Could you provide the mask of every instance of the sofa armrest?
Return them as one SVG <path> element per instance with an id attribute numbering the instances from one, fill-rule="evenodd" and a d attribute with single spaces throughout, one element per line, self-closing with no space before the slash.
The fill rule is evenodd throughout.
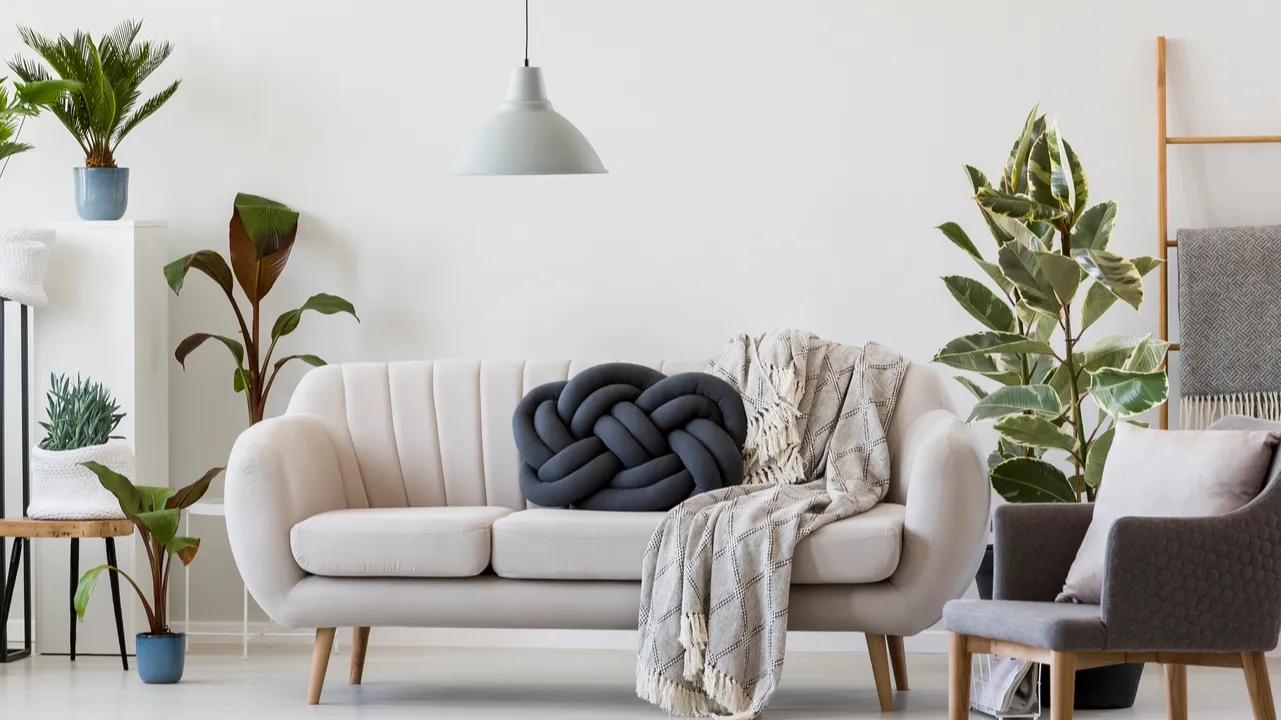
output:
<path id="1" fill-rule="evenodd" d="M 1002 505 L 994 512 L 994 570 L 993 597 L 998 600 L 1053 601 L 1062 590 L 1069 570 L 1075 559 L 1092 520 L 1094 505 L 1085 503 L 1035 503 Z"/>
<path id="2" fill-rule="evenodd" d="M 1103 620 L 1108 629 L 1108 646 L 1130 650 L 1209 652 L 1269 651 L 1277 647 L 1281 621 L 1281 515 L 1281 489 L 1274 484 L 1245 508 L 1223 516 L 1182 518 L 1126 517 L 1119 519 L 1110 532 L 1102 598 Z"/>
<path id="3" fill-rule="evenodd" d="M 308 574 L 295 563 L 290 544 L 290 532 L 294 525 L 321 512 L 347 508 L 335 447 L 320 422 L 306 415 L 287 415 L 257 423 L 241 434 L 233 446 L 226 473 L 225 494 L 227 530 L 234 559 L 249 592 L 274 622 L 290 625 L 283 611 L 289 592 Z"/>
<path id="4" fill-rule="evenodd" d="M 990 484 L 971 429 L 953 413 L 940 409 L 925 413 L 915 420 L 904 435 L 904 467 L 910 467 L 902 553 L 898 567 L 889 580 L 903 595 L 908 607 L 908 626 L 899 634 L 915 634 L 939 621 L 945 603 L 962 595 L 973 581 L 985 545 L 991 500 Z"/>

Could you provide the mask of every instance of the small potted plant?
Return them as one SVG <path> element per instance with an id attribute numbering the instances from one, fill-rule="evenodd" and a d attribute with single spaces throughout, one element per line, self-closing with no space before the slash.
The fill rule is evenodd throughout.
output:
<path id="1" fill-rule="evenodd" d="M 27 83 L 47 81 L 53 78 L 49 68 L 64 80 L 74 81 L 81 86 L 77 92 L 61 98 L 50 108 L 77 141 L 85 155 L 85 167 L 75 169 L 76 207 L 83 220 L 119 220 L 127 208 L 129 169 L 117 167 L 115 152 L 121 141 L 172 97 L 181 82 L 177 80 L 139 105 L 140 86 L 168 57 L 173 47 L 167 42 L 136 42 L 142 22 L 127 19 L 97 41 L 88 33 L 76 31 L 71 38 L 61 35 L 54 40 L 25 27 L 19 27 L 20 38 L 49 66 L 19 56 L 9 63 L 10 68 Z"/>
<path id="2" fill-rule="evenodd" d="M 133 450 L 114 433 L 124 416 L 116 400 L 102 384 L 77 376 L 74 383 L 65 375 L 53 374 L 47 394 L 47 420 L 40 423 L 46 435 L 31 452 L 31 500 L 27 514 L 34 519 L 51 520 L 121 519 L 125 517 L 114 498 L 82 463 L 94 462 L 123 474 L 133 473 L 134 459 Z"/>
<path id="3" fill-rule="evenodd" d="M 43 306 L 46 300 L 43 284 L 49 253 L 48 247 L 54 236 L 53 230 L 16 226 L 0 226 L 0 296 L 33 307 Z M 51 80 L 12 84 L 11 88 L 6 86 L 7 78 L 0 78 L 0 178 L 2 178 L 12 157 L 32 149 L 31 145 L 18 141 L 26 119 L 37 115 L 80 87 L 79 82 Z"/>
<path id="4" fill-rule="evenodd" d="M 148 684 L 177 683 L 182 677 L 185 663 L 186 633 L 173 633 L 168 624 L 168 588 L 174 557 L 187 567 L 194 559 L 200 546 L 200 539 L 178 535 L 182 511 L 201 499 L 212 481 L 224 468 L 212 468 L 193 484 L 176 490 L 169 487 L 136 486 L 125 476 L 95 462 L 86 462 L 85 466 L 116 499 L 123 514 L 137 527 L 145 548 L 150 578 L 150 597 L 135 580 L 119 568 L 104 565 L 88 570 L 80 579 L 74 595 L 74 607 L 78 618 L 82 620 L 101 573 L 105 571 L 116 572 L 128 582 L 138 594 L 148 621 L 148 632 L 136 634 L 137 666 L 140 678 Z"/>

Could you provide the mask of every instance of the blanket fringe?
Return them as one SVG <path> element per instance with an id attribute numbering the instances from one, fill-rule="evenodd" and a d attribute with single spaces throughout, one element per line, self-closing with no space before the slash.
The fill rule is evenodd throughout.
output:
<path id="1" fill-rule="evenodd" d="M 1182 397 L 1180 403 L 1180 428 L 1186 430 L 1198 430 L 1207 428 L 1216 421 L 1228 415 L 1243 415 L 1264 420 L 1281 421 L 1281 392 L 1260 392 L 1258 393 L 1242 393 L 1220 396 Z"/>
<path id="2" fill-rule="evenodd" d="M 705 616 L 697 613 L 681 614 L 679 641 L 685 650 L 684 659 L 684 676 L 688 681 L 697 682 L 705 661 L 705 651 L 708 644 L 708 636 Z"/>
<path id="3" fill-rule="evenodd" d="M 736 716 L 749 712 L 751 705 L 751 700 L 734 679 L 708 663 L 703 670 L 703 687 L 704 693 L 732 715 Z"/>
<path id="4" fill-rule="evenodd" d="M 711 715 L 708 697 L 691 688 L 682 686 L 663 677 L 656 671 L 638 663 L 636 690 L 637 696 L 646 701 L 659 707 L 670 714 L 685 717 L 706 717 Z"/>

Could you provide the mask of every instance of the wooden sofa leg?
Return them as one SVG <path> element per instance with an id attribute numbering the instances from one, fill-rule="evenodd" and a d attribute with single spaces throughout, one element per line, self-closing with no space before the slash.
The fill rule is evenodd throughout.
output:
<path id="1" fill-rule="evenodd" d="M 1173 664 L 1166 663 L 1164 667 L 1166 682 L 1166 691 L 1168 714 L 1169 720 L 1187 720 L 1188 716 L 1187 701 L 1187 665 Z"/>
<path id="2" fill-rule="evenodd" d="M 885 635 L 865 634 L 866 643 L 871 662 L 880 707 L 882 712 L 891 712 L 893 708 L 893 697 L 890 676 L 890 664 L 887 652 L 887 643 Z"/>
<path id="3" fill-rule="evenodd" d="M 308 694 L 308 704 L 315 705 L 319 703 L 325 678 L 327 667 L 335 636 L 336 628 L 318 628 L 316 632 L 311 673 Z"/>
<path id="4" fill-rule="evenodd" d="M 1075 694 L 1076 656 L 1070 652 L 1052 651 L 1050 663 L 1051 667 L 1051 720 L 1072 720 Z"/>
<path id="5" fill-rule="evenodd" d="M 887 636 L 889 653 L 893 671 L 895 686 L 898 691 L 909 691 L 909 685 L 904 642 L 904 638 L 900 636 Z"/>
<path id="6" fill-rule="evenodd" d="M 950 636 L 949 651 L 949 720 L 968 720 L 970 716 L 970 697 L 972 656 L 969 650 L 967 636 L 953 632 Z"/>
<path id="7" fill-rule="evenodd" d="M 1255 720 L 1276 720 L 1277 716 L 1272 694 L 1265 655 L 1261 652 L 1242 653 L 1241 658 Z"/>
<path id="8" fill-rule="evenodd" d="M 351 651 L 351 660 L 349 684 L 354 685 L 360 685 L 362 681 L 370 631 L 370 627 L 355 627 L 353 631 L 353 639 Z"/>

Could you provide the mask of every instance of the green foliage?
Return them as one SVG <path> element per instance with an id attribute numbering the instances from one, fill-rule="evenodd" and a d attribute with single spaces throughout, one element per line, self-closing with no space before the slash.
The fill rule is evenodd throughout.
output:
<path id="1" fill-rule="evenodd" d="M 66 375 L 52 374 L 50 381 L 50 388 L 47 394 L 47 411 L 48 421 L 39 423 L 47 435 L 37 444 L 40 449 L 51 451 L 67 451 L 102 444 L 122 436 L 111 435 L 124 417 L 116 400 L 102 384 L 77 376 L 74 385 Z"/>
<path id="2" fill-rule="evenodd" d="M 1089 205 L 1089 182 L 1076 151 L 1034 107 L 1013 145 L 996 187 L 977 168 L 965 167 L 978 209 L 996 244 L 995 262 L 987 259 L 959 224 L 947 222 L 938 228 L 979 266 L 989 282 L 950 275 L 943 280 L 962 308 L 987 329 L 951 340 L 936 355 L 934 361 L 993 380 L 1002 386 L 991 390 L 970 379 L 957 378 L 977 399 L 969 421 L 993 420 L 1001 439 L 988 461 L 993 487 L 1010 502 L 1068 502 L 1094 499 L 1116 426 L 1165 403 L 1169 390 L 1164 365 L 1168 344 L 1152 337 L 1107 337 L 1085 350 L 1082 335 L 1120 299 L 1137 310 L 1143 302 L 1143 277 L 1162 261 L 1151 257 L 1125 258 L 1109 250 L 1118 210 L 1112 201 Z M 1065 453 L 1075 472 L 1070 476 L 1045 457 L 1049 453 Z M 1099 407 L 1098 421 L 1088 424 L 1082 407 L 1089 401 Z"/>
<path id="3" fill-rule="evenodd" d="M 84 466 L 96 474 L 101 485 L 115 496 L 123 513 L 137 528 L 145 548 L 151 577 L 150 594 L 144 591 L 130 575 L 112 566 L 102 565 L 89 570 L 81 577 L 74 595 L 74 606 L 77 616 L 82 620 L 102 571 L 116 572 L 127 580 L 139 597 L 147 617 L 151 634 L 169 634 L 168 619 L 168 585 L 174 557 L 185 566 L 194 560 L 200 545 L 200 539 L 178 535 L 182 512 L 202 498 L 215 478 L 224 468 L 212 468 L 195 482 L 182 488 L 134 485 L 128 478 L 98 463 L 86 462 Z"/>
<path id="4" fill-rule="evenodd" d="M 293 359 L 314 366 L 322 366 L 326 362 L 314 354 L 294 354 L 272 361 L 277 342 L 296 330 L 307 310 L 326 315 L 345 313 L 359 319 L 352 304 L 341 297 L 322 293 L 313 295 L 301 306 L 282 313 L 272 325 L 268 339 L 261 336 L 261 303 L 284 270 L 297 235 L 299 214 L 282 203 L 258 196 L 241 193 L 235 199 L 229 233 L 229 261 L 216 251 L 204 250 L 181 257 L 165 266 L 163 275 L 175 295 L 181 294 L 188 271 L 195 269 L 215 282 L 229 301 L 240 332 L 239 339 L 208 333 L 194 333 L 181 341 L 175 351 L 175 357 L 183 367 L 189 354 L 210 339 L 226 346 L 235 363 L 232 377 L 233 391 L 245 394 L 250 425 L 263 419 L 270 391 L 280 370 Z M 249 314 L 244 313 L 235 293 L 237 284 L 248 302 Z"/>
<path id="5" fill-rule="evenodd" d="M 80 89 L 79 83 L 59 80 L 49 80 L 12 84 L 12 90 L 5 85 L 7 78 L 0 78 L 0 162 L 0 177 L 5 172 L 10 157 L 32 149 L 31 145 L 18 141 L 25 118 L 37 116 L 43 109 L 48 109 L 69 93 Z"/>
<path id="6" fill-rule="evenodd" d="M 168 42 L 136 42 L 142 22 L 127 19 L 99 40 L 78 30 L 69 38 L 62 34 L 55 40 L 26 27 L 19 27 L 19 33 L 26 46 L 35 52 L 44 63 L 19 56 L 10 61 L 9 67 L 27 83 L 49 81 L 56 77 L 77 83 L 76 92 L 62 95 L 51 105 L 51 110 L 77 141 L 85 155 L 86 167 L 116 167 L 115 149 L 130 132 L 164 105 L 175 93 L 181 81 L 174 82 L 139 105 L 140 86 L 170 55 L 172 48 Z"/>

